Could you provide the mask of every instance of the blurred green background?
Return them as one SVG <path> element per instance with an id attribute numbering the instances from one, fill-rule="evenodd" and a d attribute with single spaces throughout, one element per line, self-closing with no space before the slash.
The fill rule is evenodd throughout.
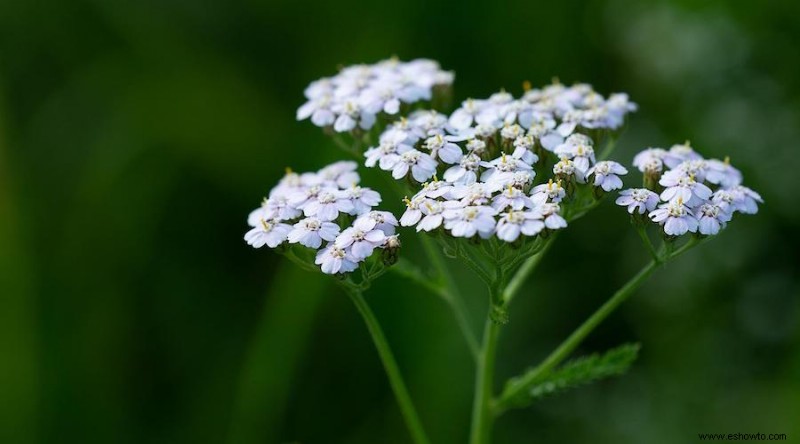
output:
<path id="1" fill-rule="evenodd" d="M 767 201 L 758 215 L 738 217 L 720 238 L 667 266 L 587 340 L 579 353 L 606 349 L 623 342 L 642 341 L 642 355 L 629 375 L 574 391 L 502 417 L 495 427 L 496 442 L 562 442 L 669 443 L 697 441 L 697 433 L 781 432 L 800 440 L 800 313 L 798 172 L 800 168 L 800 9 L 797 2 L 642 2 L 628 1 L 494 2 L 284 2 L 41 0 L 0 3 L 0 442 L 163 443 L 237 442 L 402 443 L 409 440 L 365 327 L 347 298 L 322 277 L 299 271 L 268 250 L 253 250 L 244 243 L 245 216 L 290 164 L 297 171 L 314 170 L 341 156 L 330 140 L 309 123 L 293 120 L 305 85 L 344 64 L 376 61 L 395 54 L 402 59 L 429 57 L 456 71 L 455 98 L 483 97 L 502 87 L 518 94 L 524 79 L 541 86 L 551 80 L 591 82 L 599 92 L 626 91 L 640 106 L 613 156 L 626 164 L 644 146 L 666 146 L 689 139 L 705 156 L 729 156 Z M 623 212 L 608 202 L 565 232 L 519 298 L 501 339 L 498 382 L 537 362 L 648 259 Z M 367 297 L 385 328 L 433 441 L 445 443 L 466 441 L 474 372 L 451 315 L 438 299 L 392 275 L 375 286 Z M 467 293 L 476 330 L 483 321 L 484 295 Z M 403 254 L 421 258 L 419 246 L 409 240 Z M 366 174 L 366 185 L 382 186 L 377 176 Z M 464 289 L 477 285 L 463 272 Z"/>

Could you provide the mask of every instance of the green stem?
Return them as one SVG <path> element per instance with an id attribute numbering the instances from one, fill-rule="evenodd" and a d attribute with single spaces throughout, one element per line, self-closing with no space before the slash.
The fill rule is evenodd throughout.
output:
<path id="1" fill-rule="evenodd" d="M 538 252 L 527 259 L 516 272 L 503 292 L 503 301 L 506 306 L 510 303 L 524 282 L 538 265 L 553 242 L 552 238 Z"/>
<path id="2" fill-rule="evenodd" d="M 500 328 L 500 324 L 492 320 L 490 316 L 487 316 L 484 333 L 481 355 L 476 373 L 470 440 L 470 444 L 484 444 L 490 442 L 491 430 L 494 417 L 492 413 L 493 383 L 496 349 Z"/>
<path id="3" fill-rule="evenodd" d="M 470 324 L 466 308 L 461 297 L 456 284 L 444 260 L 443 260 L 441 251 L 430 236 L 426 235 L 419 236 L 429 260 L 439 276 L 443 285 L 443 289 L 438 293 L 450 306 L 460 330 L 464 338 L 470 353 L 474 360 L 478 360 L 478 342 Z M 403 197 L 409 190 L 405 188 L 397 181 L 393 180 L 389 176 L 388 181 L 393 190 L 396 192 L 398 197 Z"/>
<path id="4" fill-rule="evenodd" d="M 598 160 L 606 160 L 612 153 L 613 152 L 616 145 L 616 141 L 617 139 L 611 136 L 603 150 L 600 154 L 598 158 Z"/>
<path id="5" fill-rule="evenodd" d="M 460 245 L 456 244 L 456 253 L 463 261 L 480 279 L 488 284 L 494 280 L 492 276 L 484 269 L 472 255 L 468 248 Z"/>
<path id="6" fill-rule="evenodd" d="M 443 286 L 440 294 L 450 306 L 453 312 L 460 330 L 466 342 L 473 359 L 477 361 L 479 353 L 479 349 L 477 340 L 471 326 L 463 300 L 459 294 L 456 284 L 444 260 L 443 260 L 441 251 L 429 236 L 423 234 L 420 238 L 424 248 L 431 263 L 441 278 Z"/>
<path id="7" fill-rule="evenodd" d="M 534 371 L 527 374 L 514 384 L 508 387 L 501 396 L 496 408 L 496 413 L 502 411 L 509 401 L 518 396 L 542 375 L 550 371 L 563 361 L 595 328 L 623 302 L 634 293 L 637 288 L 662 264 L 653 260 L 631 279 L 597 310 L 546 358 Z"/>
<path id="8" fill-rule="evenodd" d="M 661 258 L 653 245 L 647 233 L 645 228 L 640 226 L 635 227 L 635 228 L 645 246 L 650 254 L 652 259 L 656 262 L 661 262 Z"/>
<path id="9" fill-rule="evenodd" d="M 357 308 L 367 326 L 381 360 L 400 409 L 414 442 L 418 444 L 426 444 L 430 442 L 426 435 L 395 360 L 388 343 L 379 324 L 372 311 L 364 299 L 360 290 L 346 286 L 345 290 Z"/>

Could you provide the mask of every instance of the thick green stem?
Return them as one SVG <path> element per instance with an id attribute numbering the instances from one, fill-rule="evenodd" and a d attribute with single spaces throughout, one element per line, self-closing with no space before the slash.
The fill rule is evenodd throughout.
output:
<path id="1" fill-rule="evenodd" d="M 494 417 L 492 413 L 493 384 L 496 349 L 500 328 L 500 324 L 492 320 L 490 316 L 487 316 L 484 332 L 483 342 L 475 380 L 475 387 L 470 438 L 470 444 L 484 444 L 490 441 L 491 430 Z"/>
<path id="2" fill-rule="evenodd" d="M 501 396 L 496 408 L 497 414 L 507 406 L 508 401 L 512 400 L 523 392 L 542 375 L 550 371 L 568 357 L 575 348 L 609 315 L 623 302 L 634 293 L 637 288 L 658 268 L 660 262 L 653 260 L 631 279 L 596 311 L 564 341 L 532 372 L 527 374 L 514 384 L 508 387 Z"/>
<path id="3" fill-rule="evenodd" d="M 407 426 L 414 442 L 418 444 L 426 444 L 430 442 L 425 433 L 418 415 L 414 406 L 388 343 L 378 322 L 359 290 L 349 287 L 345 287 L 347 293 L 356 306 L 366 324 L 382 362 L 398 404 Z"/>

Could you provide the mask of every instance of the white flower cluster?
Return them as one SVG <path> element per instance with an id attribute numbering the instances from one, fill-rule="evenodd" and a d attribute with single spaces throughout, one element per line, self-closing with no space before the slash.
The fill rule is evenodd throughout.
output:
<path id="1" fill-rule="evenodd" d="M 477 234 L 483 238 L 496 234 L 502 240 L 512 242 L 522 235 L 534 236 L 544 229 L 559 229 L 567 225 L 560 213 L 560 203 L 566 194 L 565 187 L 568 183 L 581 184 L 589 182 L 606 191 L 622 188 L 620 176 L 628 173 L 625 168 L 613 161 L 596 162 L 592 138 L 578 131 L 617 129 L 623 122 L 624 116 L 636 107 L 622 93 L 605 100 L 587 85 L 567 87 L 556 83 L 541 90 L 528 90 L 521 99 L 515 99 L 509 93 L 499 92 L 484 100 L 469 99 L 449 117 L 435 111 L 418 111 L 390 125 L 380 136 L 379 144 L 365 151 L 365 165 L 390 171 L 396 180 L 411 175 L 416 182 L 425 184 L 411 199 L 406 199 L 407 209 L 399 222 L 404 226 L 416 225 L 418 231 L 430 231 L 442 226 L 456 237 L 472 237 Z M 533 187 L 535 176 L 534 166 L 550 151 L 561 159 L 553 167 L 554 179 Z"/>
<path id="2" fill-rule="evenodd" d="M 359 186 L 360 178 L 356 171 L 357 163 L 350 161 L 340 161 L 327 166 L 315 173 L 299 174 L 289 171 L 271 191 L 260 207 L 252 211 L 248 217 L 248 224 L 253 228 L 244 235 L 245 242 L 256 248 L 267 246 L 273 249 L 286 242 L 318 250 L 315 262 L 327 274 L 343 273 L 353 271 L 378 248 L 396 248 L 400 245 L 395 230 L 398 220 L 389 212 L 371 210 L 381 202 L 381 195 L 373 190 Z M 351 220 L 352 224 L 342 230 L 339 224 Z"/>
<path id="3" fill-rule="evenodd" d="M 307 102 L 297 110 L 296 120 L 310 119 L 317 127 L 331 127 L 338 132 L 349 132 L 357 127 L 368 131 L 374 124 L 378 114 L 396 115 L 399 111 L 401 103 L 411 104 L 423 100 L 432 100 L 434 86 L 450 86 L 455 76 L 452 72 L 443 71 L 437 62 L 420 58 L 409 62 L 402 62 L 395 59 L 390 59 L 371 65 L 355 65 L 344 68 L 337 75 L 312 82 L 304 91 Z"/>
<path id="4" fill-rule="evenodd" d="M 566 87 L 559 83 L 540 89 L 528 90 L 519 100 L 503 90 L 484 100 L 468 99 L 450 117 L 434 111 L 417 111 L 389 126 L 380 138 L 378 146 L 372 147 L 366 152 L 366 166 L 391 171 L 394 178 L 399 179 L 410 174 L 418 182 L 422 183 L 432 178 L 441 162 L 452 166 L 445 172 L 444 179 L 450 182 L 468 184 L 476 181 L 476 172 L 487 154 L 497 153 L 497 146 L 511 154 L 511 158 L 529 165 L 537 161 L 532 152 L 537 146 L 573 161 L 578 174 L 588 174 L 588 162 L 594 162 L 594 153 L 591 139 L 576 131 L 613 130 L 621 126 L 627 114 L 636 109 L 636 105 L 629 101 L 626 94 L 613 94 L 606 100 L 588 85 L 582 84 Z M 603 188 L 612 188 L 613 179 Z M 572 164 L 564 164 L 568 171 Z"/>
<path id="5" fill-rule="evenodd" d="M 652 221 L 663 226 L 664 233 L 671 236 L 679 236 L 688 232 L 715 236 L 731 219 L 734 213 L 755 214 L 762 199 L 758 193 L 742 185 L 742 174 L 726 160 L 705 159 L 687 144 L 675 145 L 668 150 L 657 148 L 648 148 L 636 155 L 632 163 L 648 178 L 652 179 L 653 186 L 660 194 L 646 188 L 623 190 L 615 203 L 626 207 L 631 214 L 647 214 Z"/>

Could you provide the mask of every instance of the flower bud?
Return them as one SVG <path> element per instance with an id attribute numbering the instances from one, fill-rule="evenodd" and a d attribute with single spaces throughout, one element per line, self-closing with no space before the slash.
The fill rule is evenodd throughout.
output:
<path id="1" fill-rule="evenodd" d="M 398 259 L 401 243 L 398 235 L 387 236 L 383 246 L 382 259 L 385 266 L 390 266 L 396 263 Z"/>

